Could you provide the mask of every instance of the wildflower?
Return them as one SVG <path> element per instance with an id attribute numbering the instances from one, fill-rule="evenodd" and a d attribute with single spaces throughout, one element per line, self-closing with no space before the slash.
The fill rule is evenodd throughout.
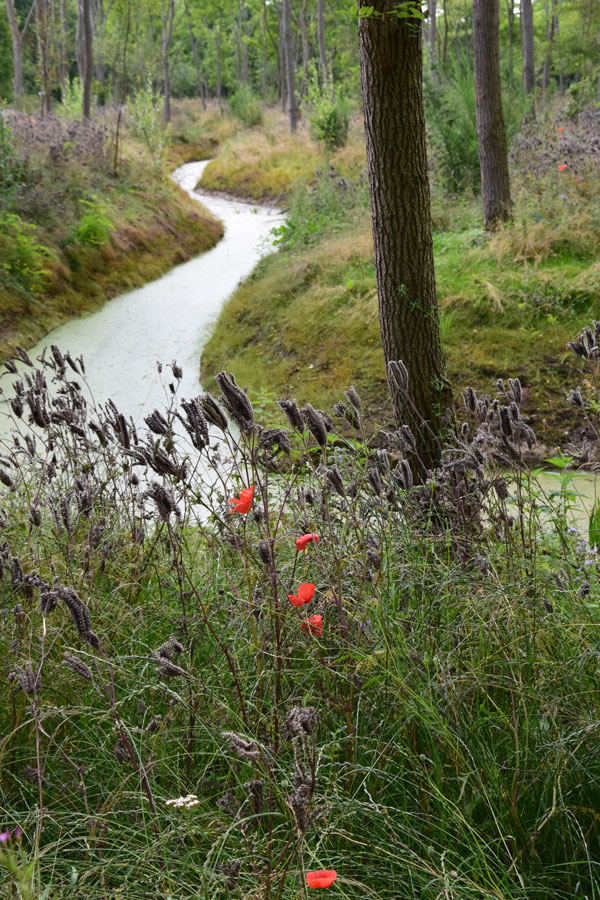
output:
<path id="1" fill-rule="evenodd" d="M 558 164 L 558 170 L 562 172 L 568 168 L 568 163 L 561 163 L 563 164 Z"/>
<path id="2" fill-rule="evenodd" d="M 237 512 L 241 514 L 247 514 L 251 507 L 254 490 L 254 486 L 248 487 L 250 488 L 241 489 L 239 497 L 230 498 L 229 502 L 234 505 L 231 512 Z"/>
<path id="3" fill-rule="evenodd" d="M 334 870 L 318 870 L 306 873 L 305 878 L 307 886 L 311 888 L 328 888 L 333 884 L 337 877 L 337 872 Z"/>
<path id="4" fill-rule="evenodd" d="M 299 552 L 300 551 L 307 548 L 308 543 L 314 541 L 315 543 L 319 540 L 319 536 L 314 533 L 307 533 L 296 539 L 296 546 Z"/>
<path id="5" fill-rule="evenodd" d="M 559 133 L 562 133 L 563 132 L 563 128 L 561 127 L 559 127 L 558 130 Z"/>
<path id="6" fill-rule="evenodd" d="M 11 836 L 11 833 L 8 829 L 7 831 L 0 833 L 0 843 L 4 844 L 5 843 L 10 840 Z"/>
<path id="7" fill-rule="evenodd" d="M 322 629 L 323 617 L 320 615 L 313 615 L 301 624 L 301 629 L 310 635 L 321 636 L 323 628 Z"/>
<path id="8" fill-rule="evenodd" d="M 289 594 L 288 598 L 294 607 L 299 607 L 306 603 L 310 602 L 312 599 L 316 588 L 314 584 L 310 583 L 301 583 L 298 587 L 298 591 L 297 595 Z"/>
<path id="9" fill-rule="evenodd" d="M 175 807 L 176 808 L 183 808 L 187 809 L 192 808 L 200 803 L 196 795 L 192 794 L 172 799 L 166 800 L 166 805 Z"/>

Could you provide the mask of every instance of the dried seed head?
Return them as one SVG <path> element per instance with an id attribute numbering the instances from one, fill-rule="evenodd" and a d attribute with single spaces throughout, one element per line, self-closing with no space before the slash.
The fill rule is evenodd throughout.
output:
<path id="1" fill-rule="evenodd" d="M 152 499 L 155 503 L 157 507 L 159 515 L 164 521 L 168 520 L 171 514 L 177 511 L 177 506 L 171 492 L 160 483 L 153 481 L 148 489 L 144 492 L 143 496 Z"/>
<path id="2" fill-rule="evenodd" d="M 362 403 L 360 398 L 354 386 L 350 386 L 345 393 L 345 397 L 358 413 L 360 413 L 362 408 Z"/>
<path id="3" fill-rule="evenodd" d="M 327 429 L 324 421 L 321 415 L 314 408 L 311 404 L 306 404 L 301 411 L 305 425 L 312 435 L 319 446 L 324 447 L 327 442 Z"/>
<path id="4" fill-rule="evenodd" d="M 252 741 L 248 741 L 237 734 L 232 732 L 222 732 L 221 735 L 228 743 L 231 749 L 242 759 L 255 760 L 259 758 L 259 751 L 257 745 Z"/>
<path id="5" fill-rule="evenodd" d="M 476 393 L 472 387 L 467 387 L 463 392 L 463 399 L 465 407 L 472 413 L 474 414 L 476 410 L 477 402 Z"/>
<path id="6" fill-rule="evenodd" d="M 91 671 L 87 665 L 82 660 L 75 656 L 64 653 L 62 663 L 64 666 L 73 670 L 83 678 L 88 681 L 93 681 L 93 676 Z"/>
<path id="7" fill-rule="evenodd" d="M 388 364 L 388 378 L 396 387 L 400 392 L 405 394 L 408 393 L 409 387 L 409 376 L 408 371 L 403 361 L 390 361 Z"/>
<path id="8" fill-rule="evenodd" d="M 367 478 L 374 492 L 380 496 L 383 493 L 384 487 L 379 470 L 376 466 L 369 466 L 367 469 Z"/>
<path id="9" fill-rule="evenodd" d="M 174 361 L 173 361 L 171 365 L 173 376 L 176 380 L 180 381 L 183 377 L 183 371 L 181 367 Z"/>
<path id="10" fill-rule="evenodd" d="M 265 565 L 271 565 L 271 540 L 266 539 L 259 542 L 256 547 L 257 553 L 261 561 Z"/>
<path id="11" fill-rule="evenodd" d="M 519 379 L 517 378 L 513 379 L 509 377 L 508 381 L 511 393 L 515 403 L 520 404 L 522 401 L 522 387 Z"/>
<path id="12" fill-rule="evenodd" d="M 173 635 L 169 640 L 162 644 L 158 651 L 157 650 L 159 656 L 170 660 L 175 656 L 182 654 L 184 651 L 184 647 Z"/>
<path id="13" fill-rule="evenodd" d="M 331 486 L 341 497 L 345 498 L 346 493 L 341 473 L 338 467 L 334 465 L 326 470 L 326 477 L 327 481 Z"/>
<path id="14" fill-rule="evenodd" d="M 296 706 L 291 709 L 284 723 L 284 729 L 289 735 L 304 738 L 313 735 L 318 724 L 319 717 L 316 711 L 313 707 L 302 707 Z"/>
<path id="15" fill-rule="evenodd" d="M 254 414 L 252 405 L 246 393 L 237 384 L 233 374 L 223 371 L 216 375 L 215 379 L 221 390 L 224 404 L 231 416 L 242 432 L 247 433 L 251 430 L 254 424 Z"/>
<path id="16" fill-rule="evenodd" d="M 158 410 L 154 410 L 153 412 L 144 418 L 144 420 L 152 432 L 160 436 L 168 434 L 170 429 L 167 421 L 164 417 Z"/>
<path id="17" fill-rule="evenodd" d="M 27 661 L 23 667 L 15 666 L 15 671 L 9 674 L 9 681 L 16 680 L 23 691 L 27 695 L 33 695 L 41 690 L 41 667 L 35 674 L 31 661 Z"/>
<path id="18" fill-rule="evenodd" d="M 303 418 L 295 400 L 283 398 L 281 398 L 278 402 L 279 407 L 286 415 L 291 425 L 296 431 L 301 433 L 305 427 Z"/>
<path id="19" fill-rule="evenodd" d="M 200 399 L 200 403 L 205 416 L 208 422 L 221 430 L 221 431 L 226 432 L 228 428 L 228 424 L 226 416 L 219 404 L 210 394 L 206 393 Z"/>
<path id="20" fill-rule="evenodd" d="M 513 434 L 513 430 L 508 408 L 502 404 L 499 409 L 500 422 L 503 435 L 508 438 L 512 438 Z"/>
<path id="21" fill-rule="evenodd" d="M 584 402 L 581 391 L 579 386 L 574 389 L 570 390 L 567 396 L 567 400 L 573 405 L 577 408 L 582 409 L 584 408 Z"/>

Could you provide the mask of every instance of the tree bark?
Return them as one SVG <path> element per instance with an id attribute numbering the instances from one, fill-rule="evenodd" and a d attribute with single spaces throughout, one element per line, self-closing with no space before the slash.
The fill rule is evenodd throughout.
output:
<path id="1" fill-rule="evenodd" d="M 221 37 L 222 15 L 221 10 L 219 13 L 218 26 L 216 32 L 215 52 L 216 58 L 216 95 L 220 111 L 222 108 L 222 85 L 221 62 Z"/>
<path id="2" fill-rule="evenodd" d="M 514 19 L 515 15 L 514 10 L 514 0 L 506 0 L 508 23 L 508 39 L 509 61 L 509 84 L 512 91 L 514 76 Z"/>
<path id="3" fill-rule="evenodd" d="M 510 217 L 512 207 L 510 193 L 507 146 L 501 92 L 499 46 L 499 11 L 498 0 L 473 0 L 473 40 L 477 138 L 481 171 L 481 180 L 484 227 L 491 227 Z"/>
<path id="4" fill-rule="evenodd" d="M 300 116 L 299 106 L 298 108 L 295 86 L 295 63 L 293 51 L 292 34 L 291 0 L 283 0 L 283 40 L 285 55 L 285 62 L 290 130 L 293 134 L 296 132 Z"/>
<path id="5" fill-rule="evenodd" d="M 436 43 L 436 28 L 437 24 L 436 20 L 437 8 L 437 0 L 430 0 L 429 5 L 428 45 L 428 60 L 430 73 L 433 75 L 435 70 Z"/>
<path id="6" fill-rule="evenodd" d="M 161 41 L 163 61 L 164 101 L 164 120 L 167 125 L 171 120 L 171 79 L 169 57 L 172 36 L 174 15 L 174 0 L 161 0 L 161 21 L 162 25 L 161 36 Z"/>
<path id="7" fill-rule="evenodd" d="M 402 360 L 409 373 L 408 395 L 402 391 L 388 372 L 388 382 L 397 421 L 409 424 L 417 441 L 418 454 L 425 468 L 433 467 L 439 459 L 439 440 L 451 408 L 451 392 L 445 374 L 436 295 L 422 80 L 422 24 L 418 19 L 400 18 L 395 14 L 396 0 L 358 0 L 359 6 L 374 5 L 375 14 L 359 17 L 359 38 L 361 81 L 373 228 L 374 250 L 382 341 L 385 362 Z"/>
<path id="8" fill-rule="evenodd" d="M 36 25 L 38 49 L 40 61 L 40 87 L 41 101 L 40 110 L 42 117 L 50 112 L 51 108 L 50 61 L 49 63 L 50 39 L 50 23 L 47 4 L 46 0 L 35 0 Z"/>
<path id="9" fill-rule="evenodd" d="M 302 0 L 302 4 L 300 8 L 299 19 L 302 49 L 302 83 L 300 91 L 301 96 L 304 96 L 308 87 L 308 70 L 310 55 L 310 49 L 307 18 L 307 0 Z"/>
<path id="10" fill-rule="evenodd" d="M 534 38 L 533 27 L 533 13 L 532 0 L 521 0 L 521 27 L 523 54 L 523 87 L 526 94 L 529 95 L 533 93 L 535 86 Z"/>
<path id="11" fill-rule="evenodd" d="M 91 0 L 82 0 L 81 6 L 82 16 L 82 27 L 84 59 L 82 111 L 83 118 L 88 121 L 91 117 L 91 98 L 93 74 L 93 45 Z"/>
<path id="12" fill-rule="evenodd" d="M 322 86 L 329 81 L 329 72 L 326 53 L 324 15 L 324 0 L 318 0 L 317 11 L 317 36 L 319 52 L 319 63 L 321 71 Z"/>
<path id="13" fill-rule="evenodd" d="M 553 7 L 551 13 L 548 0 L 546 0 L 545 8 L 546 18 L 546 56 L 544 65 L 543 80 L 543 89 L 545 93 L 549 89 L 552 69 L 552 47 L 554 39 L 554 32 L 555 24 Z"/>
<path id="14" fill-rule="evenodd" d="M 22 29 L 19 26 L 16 10 L 14 4 L 14 0 L 6 0 L 7 15 L 12 39 L 13 61 L 13 93 L 15 102 L 18 104 L 23 95 L 23 81 L 22 52 L 23 40 L 33 14 L 35 7 L 35 0 L 31 5 Z"/>

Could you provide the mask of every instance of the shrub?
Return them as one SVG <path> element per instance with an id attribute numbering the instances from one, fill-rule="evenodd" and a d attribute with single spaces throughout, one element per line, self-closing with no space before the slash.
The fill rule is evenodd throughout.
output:
<path id="1" fill-rule="evenodd" d="M 258 99 L 250 87 L 245 84 L 240 84 L 228 100 L 229 106 L 231 113 L 248 127 L 254 127 L 262 124 L 263 120 L 262 108 Z"/>
<path id="2" fill-rule="evenodd" d="M 323 143 L 328 152 L 346 145 L 349 122 L 349 103 L 336 89 L 333 84 L 327 83 L 320 85 L 314 68 L 310 79 L 307 99 L 310 110 L 310 127 L 313 138 Z"/>
<path id="3" fill-rule="evenodd" d="M 0 270 L 4 276 L 3 280 L 11 281 L 27 293 L 34 295 L 40 291 L 44 285 L 46 278 L 47 249 L 38 241 L 35 227 L 21 219 L 18 215 L 6 212 L 0 215 Z"/>
<path id="4" fill-rule="evenodd" d="M 19 188 L 22 184 L 24 171 L 23 163 L 16 152 L 10 128 L 3 114 L 3 108 L 0 103 L 0 204 L 7 206 L 11 205 Z"/>
<path id="5" fill-rule="evenodd" d="M 80 219 L 74 232 L 74 237 L 79 243 L 84 244 L 101 245 L 106 243 L 109 239 L 112 222 L 106 214 L 102 205 L 95 196 L 88 200 L 82 200 L 81 203 L 84 207 L 86 211 Z"/>
<path id="6" fill-rule="evenodd" d="M 155 167 L 160 168 L 164 166 L 169 146 L 169 133 L 163 122 L 163 99 L 154 89 L 150 77 L 145 83 L 128 102 L 129 119 L 136 137 L 142 141 L 149 153 Z"/>
<path id="7" fill-rule="evenodd" d="M 74 120 L 82 118 L 83 100 L 83 84 L 79 78 L 75 77 L 66 83 L 62 96 L 61 103 L 56 106 L 57 114 L 65 118 Z M 95 94 L 92 97 L 92 115 L 94 114 L 97 100 Z"/>

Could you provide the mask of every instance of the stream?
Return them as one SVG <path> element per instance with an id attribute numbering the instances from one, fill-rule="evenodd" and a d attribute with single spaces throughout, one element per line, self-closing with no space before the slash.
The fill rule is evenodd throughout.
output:
<path id="1" fill-rule="evenodd" d="M 194 397 L 201 391 L 199 376 L 200 355 L 222 306 L 243 279 L 248 277 L 258 260 L 272 250 L 271 230 L 283 220 L 280 211 L 243 202 L 210 195 L 194 190 L 208 161 L 185 163 L 170 175 L 190 196 L 199 201 L 225 225 L 225 235 L 214 248 L 174 268 L 157 280 L 110 300 L 98 312 L 73 319 L 48 334 L 29 353 L 33 360 L 45 347 L 55 343 L 62 352 L 70 351 L 73 356 L 83 355 L 86 367 L 86 382 L 96 402 L 112 399 L 120 410 L 139 424 L 144 416 L 155 408 L 163 409 L 165 402 L 165 383 L 172 380 L 168 369 L 159 377 L 157 362 L 167 364 L 174 360 L 183 368 L 183 378 L 178 393 L 180 397 Z"/>

